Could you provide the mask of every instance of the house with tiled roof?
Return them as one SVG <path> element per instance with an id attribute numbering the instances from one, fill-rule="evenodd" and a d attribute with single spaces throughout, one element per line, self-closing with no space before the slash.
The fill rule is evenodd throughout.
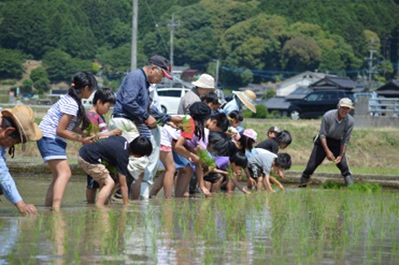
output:
<path id="1" fill-rule="evenodd" d="M 326 75 L 324 78 L 310 85 L 309 86 L 310 89 L 317 90 L 333 90 L 338 89 L 347 90 L 355 93 L 356 92 L 361 92 L 366 90 L 365 86 L 354 81 L 347 77 L 334 76 Z"/>
<path id="2" fill-rule="evenodd" d="M 375 91 L 379 97 L 383 97 L 390 98 L 394 97 L 395 98 L 399 98 L 399 80 L 391 80 L 391 81 L 376 89 Z"/>

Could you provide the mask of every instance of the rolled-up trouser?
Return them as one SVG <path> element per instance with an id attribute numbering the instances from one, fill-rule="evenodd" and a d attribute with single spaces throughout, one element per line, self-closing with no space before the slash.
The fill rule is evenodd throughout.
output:
<path id="1" fill-rule="evenodd" d="M 301 176 L 308 179 L 314 172 L 317 168 L 323 161 L 326 157 L 325 151 L 320 141 L 316 141 L 314 145 L 309 159 L 306 167 Z M 341 141 L 330 138 L 326 138 L 328 147 L 334 155 L 335 157 L 339 156 L 341 149 Z M 341 160 L 341 162 L 336 165 L 340 170 L 343 177 L 347 176 L 347 175 L 351 174 L 348 164 L 347 165 L 346 155 L 344 154 Z"/>
<path id="2" fill-rule="evenodd" d="M 158 126 L 153 129 L 151 129 L 151 138 L 150 140 L 152 144 L 153 150 L 149 158 L 149 162 L 146 168 L 145 167 L 143 182 L 142 180 L 140 195 L 144 198 L 148 198 L 149 196 L 150 187 L 153 183 L 153 180 L 157 172 L 159 164 L 160 148 L 160 141 L 161 139 L 160 130 Z"/>

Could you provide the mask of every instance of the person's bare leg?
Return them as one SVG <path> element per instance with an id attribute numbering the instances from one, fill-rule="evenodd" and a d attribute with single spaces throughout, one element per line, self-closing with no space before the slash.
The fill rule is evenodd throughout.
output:
<path id="1" fill-rule="evenodd" d="M 163 186 L 165 172 L 162 173 L 157 177 L 154 183 L 150 192 L 150 197 L 155 197 L 162 188 Z"/>
<path id="2" fill-rule="evenodd" d="M 96 206 L 104 206 L 107 202 L 113 188 L 115 184 L 114 180 L 109 176 L 103 180 L 101 180 L 102 184 L 103 184 L 99 192 L 98 197 L 96 202 Z"/>
<path id="3" fill-rule="evenodd" d="M 172 198 L 173 180 L 176 169 L 174 163 L 172 152 L 161 152 L 160 157 L 161 155 L 161 160 L 165 167 L 165 172 L 163 181 L 164 193 L 165 198 Z"/>
<path id="4" fill-rule="evenodd" d="M 97 190 L 96 188 L 86 188 L 86 195 L 87 203 L 90 204 L 94 204 L 95 202 L 95 201 Z"/>
<path id="5" fill-rule="evenodd" d="M 219 191 L 221 184 L 223 180 L 223 177 L 221 177 L 218 181 L 212 184 L 210 189 L 211 193 L 217 193 L 217 191 Z"/>
<path id="6" fill-rule="evenodd" d="M 139 200 L 140 196 L 141 184 L 142 181 L 144 176 L 144 172 L 142 172 L 139 176 L 139 178 L 132 183 L 131 186 L 131 191 L 130 198 L 133 200 Z"/>
<path id="7" fill-rule="evenodd" d="M 264 176 L 262 180 L 263 185 L 266 191 L 276 192 L 272 189 L 272 188 L 269 178 L 270 177 Z"/>
<path id="8" fill-rule="evenodd" d="M 175 197 L 188 197 L 189 195 L 189 191 L 188 191 L 191 178 L 193 174 L 193 169 L 191 166 L 187 166 L 184 168 L 179 169 L 179 172 L 178 177 L 176 183 L 175 193 Z"/>
<path id="9" fill-rule="evenodd" d="M 64 193 L 68 183 L 71 176 L 71 171 L 68 163 L 67 160 L 51 160 L 48 162 L 53 174 L 53 176 L 56 175 L 56 179 L 52 180 L 54 181 L 53 187 L 52 206 L 53 210 L 57 210 L 56 211 L 60 210 L 61 205 Z M 52 197 L 48 193 L 46 196 L 46 204 L 47 202 L 47 198 L 48 198 Z"/>

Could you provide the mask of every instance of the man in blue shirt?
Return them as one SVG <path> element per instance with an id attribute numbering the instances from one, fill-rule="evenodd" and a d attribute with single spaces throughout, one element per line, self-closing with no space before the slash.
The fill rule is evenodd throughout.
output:
<path id="1" fill-rule="evenodd" d="M 23 105 L 18 105 L 11 109 L 5 109 L 1 111 L 0 122 L 0 146 L 4 148 L 9 148 L 9 153 L 13 158 L 14 154 L 14 145 L 22 143 L 23 149 L 24 151 L 25 143 L 29 141 L 38 141 L 42 136 L 42 132 L 34 121 L 33 111 L 30 107 Z M 4 157 L 0 155 L 0 194 L 3 194 L 10 202 L 14 204 L 21 213 L 34 214 L 38 213 L 34 205 L 25 203 L 17 190 L 15 183 L 6 165 Z"/>
<path id="2" fill-rule="evenodd" d="M 124 79 L 117 93 L 116 101 L 112 117 L 110 121 L 110 129 L 119 128 L 122 132 L 122 136 L 126 138 L 129 143 L 140 135 L 145 136 L 150 139 L 153 145 L 153 152 L 149 158 L 149 163 L 145 166 L 146 160 L 141 163 L 136 162 L 138 158 L 131 157 L 129 163 L 131 171 L 140 171 L 141 168 L 145 168 L 145 175 L 141 174 L 139 178 L 135 181 L 134 192 L 148 197 L 149 191 L 149 185 L 152 184 L 152 180 L 157 170 L 159 158 L 159 149 L 160 135 L 157 123 L 166 123 L 170 121 L 174 122 L 182 119 L 179 117 L 172 117 L 166 114 L 158 112 L 156 108 L 150 108 L 153 99 L 151 98 L 150 87 L 161 82 L 163 78 L 172 79 L 170 64 L 168 60 L 162 56 L 158 55 L 154 55 L 149 59 L 144 67 L 131 71 Z M 144 186 L 140 185 L 144 177 Z M 131 198 L 135 199 L 134 194 Z"/>

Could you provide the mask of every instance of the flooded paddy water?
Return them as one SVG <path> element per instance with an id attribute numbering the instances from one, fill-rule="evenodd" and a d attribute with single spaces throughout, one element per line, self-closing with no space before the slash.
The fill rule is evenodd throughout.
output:
<path id="1" fill-rule="evenodd" d="M 43 207 L 45 193 L 50 181 L 50 176 L 14 176 L 24 200 L 38 206 L 39 215 L 35 216 L 20 216 L 14 207 L 2 196 L 0 206 L 0 264 L 350 264 L 396 264 L 399 259 L 399 192 L 383 191 L 374 193 L 345 190 L 326 190 L 314 188 L 300 189 L 293 186 L 273 194 L 262 192 L 248 195 L 219 193 L 211 198 L 165 199 L 161 196 L 145 201 L 135 201 L 128 207 L 113 205 L 100 209 L 85 204 L 85 177 L 73 176 L 67 188 L 61 213 L 54 213 Z"/>

